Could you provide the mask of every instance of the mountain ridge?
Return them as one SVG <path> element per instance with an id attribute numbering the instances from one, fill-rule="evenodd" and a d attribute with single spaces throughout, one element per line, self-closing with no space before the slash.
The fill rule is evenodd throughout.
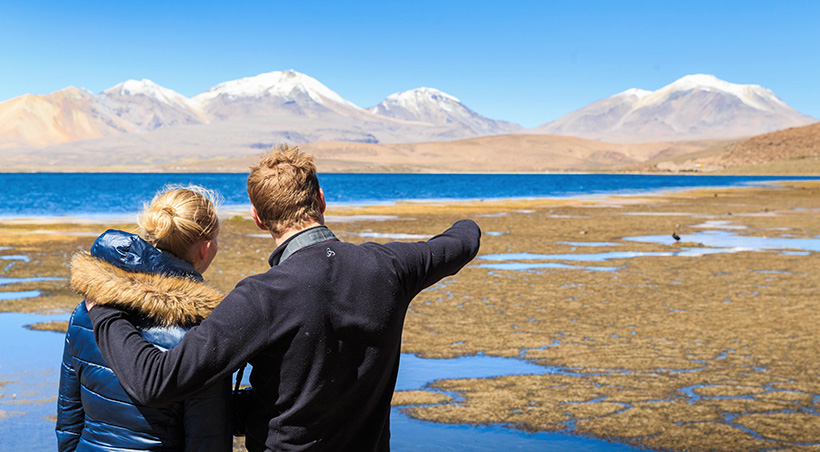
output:
<path id="1" fill-rule="evenodd" d="M 630 88 L 531 130 L 516 124 L 487 118 L 472 111 L 456 97 L 433 88 L 426 87 L 395 93 L 368 110 L 358 107 L 308 75 L 290 70 L 269 72 L 221 83 L 204 92 L 189 98 L 146 79 L 128 80 L 95 95 L 86 89 L 69 87 L 44 96 L 25 95 L 0 104 L 0 149 L 16 150 L 22 155 L 32 155 L 35 150 L 58 160 L 66 155 L 110 153 L 113 149 L 124 159 L 184 160 L 194 158 L 230 158 L 254 153 L 277 144 L 343 141 L 380 144 L 446 141 L 513 133 L 525 134 L 544 133 L 618 143 L 637 143 L 750 137 L 766 130 L 790 127 L 814 120 L 791 109 L 772 92 L 757 85 L 736 85 L 705 74 L 688 75 L 655 91 Z M 602 162 L 622 158 L 606 151 L 598 156 Z M 508 158 L 515 158 L 514 149 Z"/>
<path id="2" fill-rule="evenodd" d="M 206 91 L 190 98 L 148 80 L 128 80 L 95 95 L 85 89 L 87 95 L 70 102 L 61 101 L 59 109 L 79 111 L 94 110 L 98 114 L 88 115 L 86 126 L 70 130 L 71 123 L 60 130 L 49 130 L 49 120 L 36 118 L 34 113 L 26 115 L 13 108 L 23 99 L 45 105 L 53 102 L 58 92 L 40 96 L 28 95 L 0 103 L 0 117 L 8 117 L 27 133 L 17 133 L 9 127 L 0 130 L 0 148 L 23 148 L 61 145 L 68 142 L 120 135 L 152 132 L 162 128 L 221 123 L 226 123 L 213 129 L 229 134 L 252 135 L 246 139 L 254 145 L 258 142 L 297 139 L 316 141 L 341 140 L 376 142 L 413 142 L 431 140 L 450 140 L 509 130 L 503 127 L 487 131 L 485 125 L 495 123 L 475 113 L 459 122 L 435 124 L 417 120 L 408 120 L 375 114 L 348 101 L 312 77 L 292 70 L 270 72 L 220 83 Z M 119 147 L 115 139 L 109 139 L 111 147 Z M 247 124 L 253 124 L 256 130 L 250 130 Z M 33 108 L 35 113 L 44 109 Z"/>
<path id="3" fill-rule="evenodd" d="M 482 116 L 467 107 L 457 98 L 434 88 L 422 87 L 411 90 L 392 94 L 379 104 L 368 109 L 372 113 L 393 118 L 441 125 L 460 124 L 479 136 L 509 133 L 524 130 L 521 126 L 510 122 L 494 120 Z"/>
<path id="4" fill-rule="evenodd" d="M 817 120 L 793 110 L 771 91 L 758 85 L 741 85 L 723 81 L 712 75 L 694 74 L 685 76 L 655 91 L 632 89 L 595 102 L 558 119 L 541 125 L 532 130 L 538 133 L 569 135 L 596 140 L 625 143 L 742 137 L 813 123 Z"/>

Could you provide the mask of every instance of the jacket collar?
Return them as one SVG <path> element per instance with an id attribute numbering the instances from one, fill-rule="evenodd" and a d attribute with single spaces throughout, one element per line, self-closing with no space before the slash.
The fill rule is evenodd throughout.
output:
<path id="1" fill-rule="evenodd" d="M 70 287 L 76 292 L 95 301 L 99 305 L 114 305 L 137 314 L 141 324 L 166 326 L 177 325 L 189 326 L 202 322 L 224 297 L 219 291 L 185 275 L 180 269 L 172 275 L 162 273 L 125 270 L 87 252 L 79 252 L 72 257 L 70 271 Z"/>
<path id="2" fill-rule="evenodd" d="M 196 278 L 197 272 L 189 265 L 175 256 L 173 260 L 169 258 L 172 254 L 162 252 L 135 234 L 113 229 L 109 229 L 97 238 L 91 248 L 91 254 L 95 257 L 110 263 L 126 271 L 159 274 L 185 278 L 201 279 L 201 275 Z M 182 268 L 184 263 L 190 268 Z"/>
<path id="3" fill-rule="evenodd" d="M 278 265 L 296 252 L 311 245 L 327 241 L 338 241 L 334 234 L 325 226 L 321 225 L 304 230 L 291 237 L 274 251 L 269 258 L 268 262 L 271 267 Z"/>
<path id="4" fill-rule="evenodd" d="M 183 277 L 195 280 L 199 282 L 204 282 L 203 276 L 189 263 L 170 252 L 163 250 L 159 250 L 161 254 L 165 257 L 179 270 Z"/>

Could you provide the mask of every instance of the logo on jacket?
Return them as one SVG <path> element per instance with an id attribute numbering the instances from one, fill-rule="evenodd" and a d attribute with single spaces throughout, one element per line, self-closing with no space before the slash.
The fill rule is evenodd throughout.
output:
<path id="1" fill-rule="evenodd" d="M 326 251 L 327 257 L 329 258 L 335 255 L 336 253 L 332 250 L 329 248 L 327 248 Z"/>

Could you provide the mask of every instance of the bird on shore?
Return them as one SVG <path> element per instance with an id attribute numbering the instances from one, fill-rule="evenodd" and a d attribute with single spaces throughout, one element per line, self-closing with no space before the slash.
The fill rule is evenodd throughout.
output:
<path id="1" fill-rule="evenodd" d="M 681 238 L 677 233 L 673 231 L 672 236 L 675 240 L 676 244 L 677 243 L 679 242 Z"/>

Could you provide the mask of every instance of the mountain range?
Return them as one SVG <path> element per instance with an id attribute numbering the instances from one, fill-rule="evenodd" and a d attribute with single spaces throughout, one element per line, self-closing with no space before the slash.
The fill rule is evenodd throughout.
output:
<path id="1" fill-rule="evenodd" d="M 139 141 L 154 142 L 154 131 L 178 129 L 173 135 L 200 134 L 204 140 L 215 134 L 237 138 L 229 147 L 256 149 L 280 142 L 306 142 L 336 140 L 360 142 L 408 142 L 448 140 L 522 130 L 520 126 L 500 121 L 489 120 L 469 109 L 452 96 L 426 88 L 395 94 L 370 111 L 356 106 L 311 77 L 294 71 L 281 71 L 225 82 L 191 98 L 160 86 L 149 80 L 130 80 L 95 95 L 85 89 L 71 87 L 43 96 L 25 95 L 0 104 L 0 148 L 25 148 L 51 146 L 75 141 L 119 137 L 104 141 L 112 147 L 127 146 L 131 138 L 124 135 L 141 134 Z M 417 101 L 411 106 L 404 101 L 412 97 Z"/>
<path id="2" fill-rule="evenodd" d="M 190 98 L 148 80 L 129 80 L 97 94 L 74 86 L 46 95 L 26 95 L 0 103 L 0 169 L 31 163 L 32 167 L 59 163 L 69 166 L 125 166 L 186 164 L 254 155 L 278 143 L 342 142 L 380 144 L 438 142 L 505 134 L 541 134 L 573 136 L 595 141 L 630 144 L 658 141 L 684 141 L 743 137 L 817 122 L 787 106 L 769 90 L 756 85 L 737 85 L 703 74 L 686 76 L 656 91 L 630 89 L 529 130 L 514 123 L 486 118 L 465 106 L 458 98 L 432 88 L 420 88 L 391 95 L 370 109 L 359 108 L 310 76 L 292 70 L 272 72 L 222 83 Z M 385 148 L 356 147 L 375 156 Z"/>

